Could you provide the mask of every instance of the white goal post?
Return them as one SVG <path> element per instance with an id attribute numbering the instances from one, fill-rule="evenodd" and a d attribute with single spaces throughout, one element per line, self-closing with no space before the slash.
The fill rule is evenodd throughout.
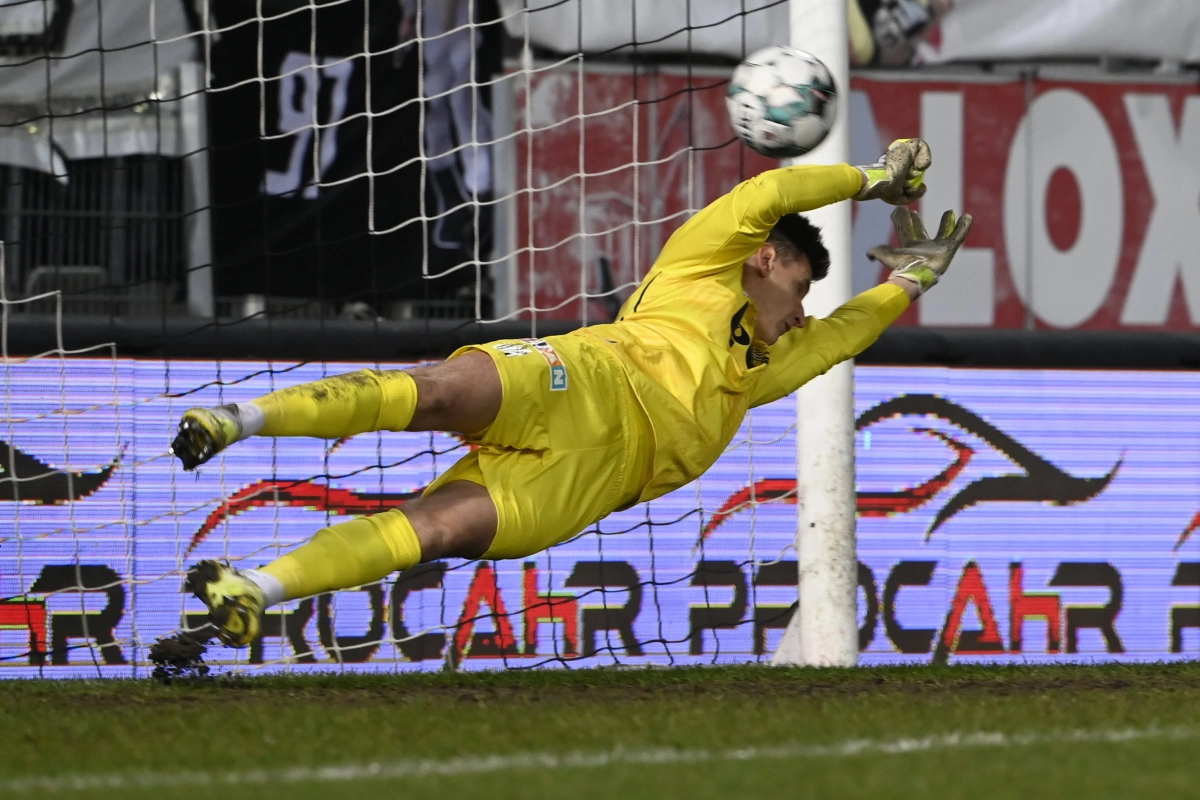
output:
<path id="1" fill-rule="evenodd" d="M 774 664 L 797 664 L 813 666 L 856 666 L 858 661 L 857 618 L 854 391 L 853 361 L 846 361 L 800 389 L 797 395 L 797 452 L 799 517 L 796 544 L 799 566 L 798 607 L 773 657 Z M 792 163 L 843 163 L 849 159 L 849 65 L 847 6 L 844 0 L 790 0 L 790 44 L 818 56 L 832 72 L 839 92 L 839 111 L 832 131 L 820 147 Z M 849 201 L 812 211 L 807 215 L 821 230 L 833 264 L 827 278 L 814 284 L 805 306 L 808 313 L 824 318 L 852 296 L 851 210 Z"/>

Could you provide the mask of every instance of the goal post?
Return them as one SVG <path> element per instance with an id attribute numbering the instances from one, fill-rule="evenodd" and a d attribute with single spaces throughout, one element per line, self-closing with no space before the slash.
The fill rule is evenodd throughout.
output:
<path id="1" fill-rule="evenodd" d="M 858 658 L 855 513 L 854 392 L 853 361 L 846 361 L 801 388 L 797 395 L 798 529 L 796 539 L 798 558 L 798 607 L 773 657 L 773 663 L 818 666 L 856 666 Z M 791 163 L 845 163 L 849 157 L 849 67 L 847 4 L 842 0 L 790 0 L 790 44 L 815 55 L 829 67 L 839 92 L 839 112 L 829 136 L 817 149 Z M 851 210 L 849 202 L 841 202 L 806 214 L 821 230 L 833 264 L 826 279 L 814 284 L 805 304 L 807 313 L 824 318 L 852 296 Z"/>

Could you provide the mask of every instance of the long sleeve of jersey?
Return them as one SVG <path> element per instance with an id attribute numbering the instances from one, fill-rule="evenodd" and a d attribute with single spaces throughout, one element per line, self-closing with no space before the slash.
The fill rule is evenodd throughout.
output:
<path id="1" fill-rule="evenodd" d="M 770 362 L 755 388 L 750 405 L 756 407 L 786 396 L 840 362 L 855 357 L 878 339 L 882 332 L 906 310 L 910 302 L 903 288 L 885 283 L 860 294 L 823 319 L 808 317 L 804 328 L 793 329 L 778 340 L 770 349 Z"/>
<path id="2" fill-rule="evenodd" d="M 829 166 L 804 165 L 770 170 L 737 185 L 732 191 L 710 204 L 677 230 L 667 242 L 655 264 L 655 270 L 685 277 L 699 277 L 740 265 L 763 243 L 778 220 L 786 214 L 807 211 L 853 197 L 861 188 L 862 176 L 857 168 L 842 164 Z"/>

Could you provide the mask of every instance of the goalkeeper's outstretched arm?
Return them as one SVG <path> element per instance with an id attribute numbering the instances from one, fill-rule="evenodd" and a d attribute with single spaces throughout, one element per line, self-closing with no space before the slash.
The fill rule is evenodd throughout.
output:
<path id="1" fill-rule="evenodd" d="M 929 146 L 921 139 L 902 139 L 894 142 L 877 163 L 865 166 L 837 165 L 802 165 L 770 170 L 741 183 L 702 210 L 675 232 L 665 245 L 656 263 L 656 270 L 696 277 L 738 267 L 762 245 L 780 219 L 786 215 L 807 211 L 847 199 L 865 200 L 880 199 L 895 205 L 911 203 L 924 193 L 924 172 L 931 163 Z"/>
<path id="2" fill-rule="evenodd" d="M 793 329 L 779 339 L 771 351 L 771 361 L 766 373 L 759 382 L 750 405 L 759 406 L 788 395 L 813 378 L 827 371 L 836 364 L 856 356 L 872 344 L 908 307 L 911 302 L 936 284 L 949 267 L 954 255 L 965 240 L 973 221 L 969 213 L 957 220 L 952 210 L 944 213 L 936 237 L 929 237 L 919 215 L 902 206 L 895 209 L 892 215 L 900 247 L 880 246 L 869 251 L 867 255 L 892 269 L 886 282 L 853 298 L 825 319 L 808 318 L 804 326 Z"/>

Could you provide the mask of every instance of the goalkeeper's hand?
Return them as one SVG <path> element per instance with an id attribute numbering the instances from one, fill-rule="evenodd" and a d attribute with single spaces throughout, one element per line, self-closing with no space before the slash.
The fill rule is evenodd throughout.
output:
<path id="1" fill-rule="evenodd" d="M 925 193 L 924 174 L 931 164 L 931 149 L 923 139 L 900 139 L 893 142 L 875 164 L 857 167 L 863 175 L 863 187 L 854 199 L 859 200 L 881 199 L 892 205 L 906 205 L 921 197 Z"/>
<path id="2" fill-rule="evenodd" d="M 897 207 L 891 215 L 901 245 L 896 248 L 885 245 L 877 246 L 866 253 L 870 259 L 880 261 L 891 269 L 891 276 L 904 278 L 915 283 L 921 294 L 935 285 L 948 268 L 954 256 L 970 231 L 973 220 L 970 214 L 965 214 L 957 221 L 953 211 L 948 211 L 943 215 L 936 238 L 929 237 L 918 213 L 903 207 Z"/>

